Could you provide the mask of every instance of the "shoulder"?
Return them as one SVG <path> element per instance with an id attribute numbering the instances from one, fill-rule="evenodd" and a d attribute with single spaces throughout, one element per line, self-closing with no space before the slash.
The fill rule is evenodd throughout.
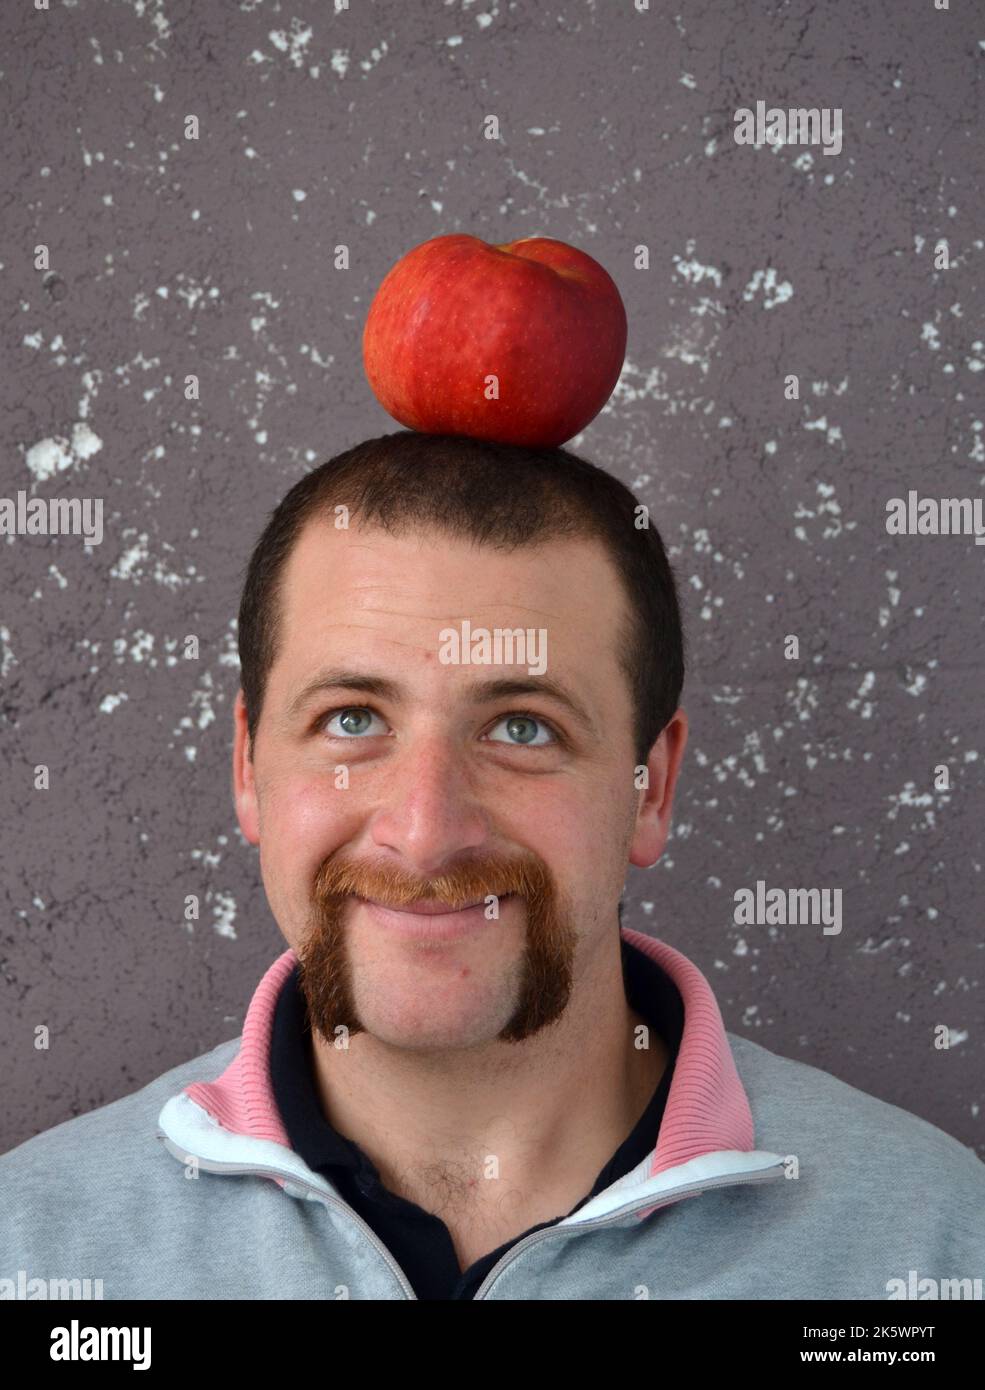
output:
<path id="1" fill-rule="evenodd" d="M 194 1081 L 216 1079 L 236 1055 L 241 1041 L 237 1038 L 165 1072 L 131 1094 L 40 1133 L 0 1157 L 0 1283 L 23 1276 L 75 1281 L 98 1279 L 99 1297 L 188 1297 L 188 1263 L 174 1262 L 172 1246 L 192 1245 L 202 1237 L 202 1202 L 217 1203 L 234 1194 L 219 1184 L 205 1195 L 205 1184 L 186 1182 L 186 1173 L 157 1138 L 157 1121 L 165 1102 Z M 214 1269 L 202 1276 L 207 1288 L 215 1282 Z M 86 1292 L 49 1296 L 88 1297 Z"/>
<path id="2" fill-rule="evenodd" d="M 985 1207 L 985 1165 L 969 1147 L 921 1117 L 859 1089 L 814 1066 L 777 1054 L 746 1038 L 728 1032 L 727 1037 L 752 1110 L 757 1148 L 797 1155 L 800 1165 L 861 1196 L 896 1204 L 917 1200 L 926 1205 L 945 1198 L 953 1209 L 964 1209 L 977 1226 L 982 1226 Z"/>
<path id="3" fill-rule="evenodd" d="M 19 1144 L 0 1157 L 0 1183 L 6 1196 L 5 1206 L 9 1208 L 12 1192 L 20 1192 L 25 1199 L 35 1192 L 51 1200 L 52 1183 L 65 1174 L 78 1195 L 79 1178 L 85 1170 L 101 1175 L 103 1183 L 124 1175 L 132 1175 L 143 1154 L 152 1162 L 162 1149 L 156 1137 L 156 1120 L 166 1101 L 192 1082 L 216 1079 L 237 1054 L 241 1040 L 238 1036 L 164 1073 L 136 1091 L 113 1102 L 63 1122 Z"/>

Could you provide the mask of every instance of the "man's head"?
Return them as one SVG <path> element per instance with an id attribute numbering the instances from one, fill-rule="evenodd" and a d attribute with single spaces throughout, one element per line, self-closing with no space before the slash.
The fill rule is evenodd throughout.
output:
<path id="1" fill-rule="evenodd" d="M 657 531 L 642 524 L 636 499 L 616 478 L 563 450 L 535 450 L 404 431 L 360 444 L 303 478 L 277 508 L 251 558 L 240 609 L 241 692 L 237 698 L 234 776 L 237 812 L 245 838 L 259 845 L 264 883 L 274 916 L 302 963 L 302 981 L 313 1024 L 330 1039 L 340 1025 L 406 1049 L 459 1048 L 527 1038 L 562 1017 L 573 987 L 611 943 L 627 861 L 651 865 L 663 849 L 687 722 L 677 705 L 683 679 L 683 637 L 673 576 Z M 385 911 L 423 899 L 473 909 L 457 939 L 421 938 L 419 918 Z M 470 633 L 546 636 L 546 670 L 507 645 L 469 646 Z M 463 638 L 449 662 L 449 630 Z"/>

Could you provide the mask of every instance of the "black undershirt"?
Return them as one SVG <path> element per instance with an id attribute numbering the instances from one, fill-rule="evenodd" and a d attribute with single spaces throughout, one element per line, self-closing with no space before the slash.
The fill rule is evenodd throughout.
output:
<path id="1" fill-rule="evenodd" d="M 298 966 L 286 980 L 276 1003 L 271 1042 L 271 1078 L 275 1099 L 292 1147 L 311 1169 L 324 1175 L 383 1242 L 410 1281 L 419 1300 L 470 1300 L 490 1270 L 516 1242 L 533 1232 L 556 1224 L 638 1165 L 655 1148 L 683 1030 L 684 1012 L 682 1000 L 674 983 L 657 964 L 623 939 L 621 943 L 625 992 L 628 1003 L 664 1041 L 669 1051 L 669 1062 L 649 1104 L 637 1124 L 599 1174 L 590 1192 L 569 1211 L 522 1232 L 461 1271 L 448 1228 L 440 1218 L 384 1187 L 374 1164 L 358 1145 L 335 1130 L 324 1115 L 316 1085 L 306 1004 L 298 982 Z"/>

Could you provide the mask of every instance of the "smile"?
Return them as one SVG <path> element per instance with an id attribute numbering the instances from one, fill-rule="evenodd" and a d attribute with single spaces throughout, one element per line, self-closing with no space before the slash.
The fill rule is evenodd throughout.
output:
<path id="1" fill-rule="evenodd" d="M 497 925 L 497 919 L 486 919 L 484 900 L 467 907 L 457 909 L 433 900 L 418 900 L 399 909 L 388 907 L 363 898 L 357 898 L 360 908 L 380 926 L 396 934 L 429 941 L 439 941 L 456 939 Z M 500 896 L 500 906 L 511 901 L 516 895 L 512 893 Z"/>
<path id="2" fill-rule="evenodd" d="M 404 905 L 398 909 L 389 909 L 420 915 L 443 915 L 458 911 L 464 911 L 469 910 L 473 907 L 483 905 L 484 900 L 480 900 L 463 908 L 457 908 L 450 904 L 428 899 L 420 899 Z M 373 900 L 359 899 L 377 907 L 384 907 L 387 905 L 378 903 Z"/>

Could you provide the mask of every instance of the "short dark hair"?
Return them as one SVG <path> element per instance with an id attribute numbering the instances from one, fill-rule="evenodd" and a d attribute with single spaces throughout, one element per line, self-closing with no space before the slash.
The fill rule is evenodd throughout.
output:
<path id="1" fill-rule="evenodd" d="M 562 448 L 530 448 L 456 436 L 404 430 L 363 441 L 314 468 L 293 486 L 273 512 L 249 560 L 239 608 L 238 647 L 251 757 L 269 674 L 278 652 L 280 595 L 285 564 L 306 522 L 319 516 L 334 524 L 337 505 L 347 506 L 350 518 L 394 532 L 434 528 L 505 551 L 561 537 L 596 538 L 603 543 L 620 577 L 630 608 L 617 639 L 619 666 L 627 680 L 635 709 L 634 740 L 637 765 L 645 763 L 654 742 L 677 710 L 684 678 L 685 642 L 675 577 L 656 526 L 641 525 L 638 498 L 615 476 Z"/>

